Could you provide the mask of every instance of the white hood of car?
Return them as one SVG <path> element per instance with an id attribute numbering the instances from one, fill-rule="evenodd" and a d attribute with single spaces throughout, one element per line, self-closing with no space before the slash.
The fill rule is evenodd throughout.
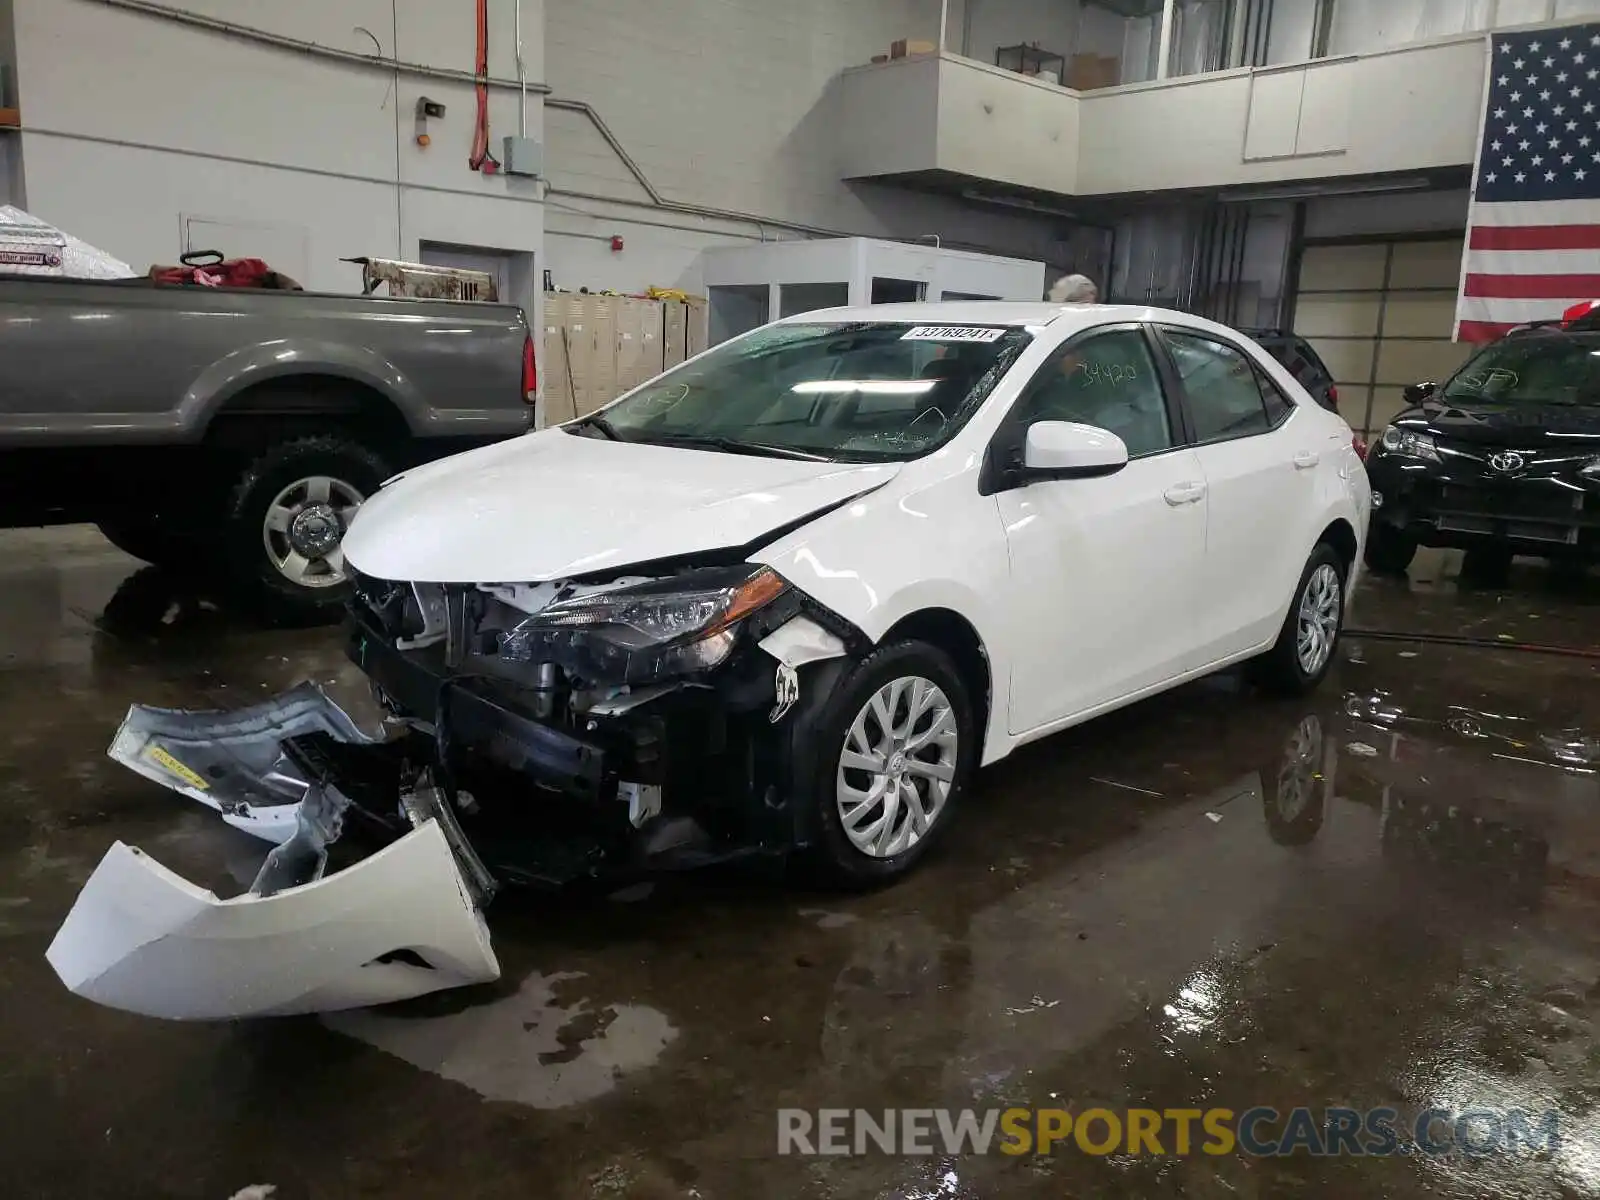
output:
<path id="1" fill-rule="evenodd" d="M 364 504 L 342 542 L 345 559 L 358 571 L 378 579 L 444 583 L 542 582 L 654 560 L 745 545 L 778 528 L 883 485 L 898 473 L 899 464 L 862 465 L 804 461 L 602 440 L 553 428 L 416 468 L 397 478 Z"/>

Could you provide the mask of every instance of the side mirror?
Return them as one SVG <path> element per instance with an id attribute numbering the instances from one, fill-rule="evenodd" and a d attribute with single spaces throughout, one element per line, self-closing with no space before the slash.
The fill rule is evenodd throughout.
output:
<path id="1" fill-rule="evenodd" d="M 1120 437 L 1104 429 L 1079 423 L 1044 420 L 1028 426 L 1025 442 L 1023 470 L 1024 480 L 1084 478 L 1108 475 L 1120 470 L 1130 461 L 1127 447 Z"/>
<path id="2" fill-rule="evenodd" d="M 1409 404 L 1418 404 L 1430 397 L 1437 389 L 1437 383 L 1429 381 L 1416 383 L 1406 386 L 1403 390 L 1403 399 Z"/>

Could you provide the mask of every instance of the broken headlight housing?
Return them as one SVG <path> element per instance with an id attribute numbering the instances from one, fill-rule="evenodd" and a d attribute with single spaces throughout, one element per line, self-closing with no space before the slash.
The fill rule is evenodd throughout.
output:
<path id="1" fill-rule="evenodd" d="M 1386 452 L 1438 463 L 1442 461 L 1433 438 L 1426 434 L 1402 428 L 1395 425 L 1390 425 L 1384 430 L 1380 444 Z"/>
<path id="2" fill-rule="evenodd" d="M 743 564 L 734 567 L 706 569 L 555 601 L 501 633 L 491 652 L 500 659 L 516 662 L 558 662 L 588 679 L 632 683 L 708 670 L 724 662 L 736 645 L 739 623 L 787 593 L 789 584 L 768 567 Z"/>

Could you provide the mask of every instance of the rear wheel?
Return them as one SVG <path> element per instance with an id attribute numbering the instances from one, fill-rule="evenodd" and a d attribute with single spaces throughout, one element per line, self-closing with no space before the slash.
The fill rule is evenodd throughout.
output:
<path id="1" fill-rule="evenodd" d="M 247 466 L 232 490 L 224 525 L 224 540 L 234 579 L 278 615 L 297 617 L 329 615 L 341 609 L 351 589 L 341 550 L 343 536 L 361 503 L 378 488 L 391 471 L 379 455 L 359 443 L 338 435 L 316 435 L 279 443 L 268 448 Z"/>
<path id="2" fill-rule="evenodd" d="M 1255 662 L 1255 676 L 1263 686 L 1283 695 L 1299 695 L 1314 689 L 1332 668 L 1343 623 L 1347 564 L 1330 544 L 1320 542 L 1308 560 L 1277 640 L 1272 649 Z"/>
<path id="3" fill-rule="evenodd" d="M 1514 556 L 1511 551 L 1502 549 L 1474 549 L 1466 552 L 1463 558 L 1460 575 L 1466 582 L 1493 587 L 1503 586 L 1507 582 Z"/>
<path id="4" fill-rule="evenodd" d="M 108 518 L 97 521 L 97 526 L 105 538 L 119 549 L 135 558 L 175 573 L 195 572 L 203 567 L 202 543 L 200 539 L 173 531 L 155 520 Z"/>
<path id="5" fill-rule="evenodd" d="M 1375 522 L 1370 527 L 1364 557 L 1366 565 L 1375 572 L 1380 574 L 1401 575 L 1407 571 L 1414 557 L 1418 547 L 1414 540 L 1388 525 Z"/>

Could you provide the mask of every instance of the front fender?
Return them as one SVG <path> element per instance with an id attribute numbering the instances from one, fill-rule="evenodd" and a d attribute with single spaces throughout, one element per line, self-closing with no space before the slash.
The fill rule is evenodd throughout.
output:
<path id="1" fill-rule="evenodd" d="M 902 619 L 925 609 L 949 609 L 974 627 L 989 661 L 992 689 L 984 761 L 998 757 L 998 748 L 1007 745 L 1012 641 L 1029 637 L 1029 630 L 1010 630 L 1004 604 L 1012 583 L 1004 528 L 993 499 L 976 496 L 975 466 L 911 491 L 894 482 L 827 515 L 753 556 L 877 643 Z"/>

